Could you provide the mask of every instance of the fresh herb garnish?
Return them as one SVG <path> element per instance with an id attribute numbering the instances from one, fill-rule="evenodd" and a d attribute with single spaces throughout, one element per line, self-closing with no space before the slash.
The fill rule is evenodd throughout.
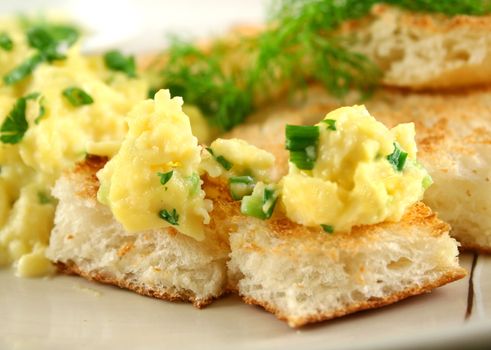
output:
<path id="1" fill-rule="evenodd" d="M 0 141 L 4 143 L 15 144 L 21 141 L 25 133 L 28 129 L 28 123 L 26 117 L 27 100 L 37 99 L 41 94 L 34 92 L 18 99 L 9 113 L 3 122 L 0 128 Z M 40 112 L 45 111 L 40 108 Z"/>
<path id="2" fill-rule="evenodd" d="M 109 69 L 125 73 L 129 77 L 136 77 L 136 67 L 135 60 L 133 56 L 124 56 L 121 52 L 116 50 L 108 51 L 104 56 L 104 60 L 105 64 Z"/>
<path id="3" fill-rule="evenodd" d="M 170 171 L 165 173 L 157 172 L 157 174 L 160 178 L 160 182 L 163 186 L 164 185 L 172 178 L 173 174 L 173 170 Z"/>
<path id="4" fill-rule="evenodd" d="M 172 225 L 176 226 L 178 225 L 179 215 L 176 210 L 175 208 L 170 212 L 165 209 L 161 210 L 158 215 L 159 215 L 160 218 L 168 222 Z"/>
<path id="5" fill-rule="evenodd" d="M 321 122 L 326 124 L 328 130 L 336 131 L 336 120 L 332 119 L 325 119 L 321 121 Z"/>
<path id="6" fill-rule="evenodd" d="M 425 176 L 422 181 L 422 186 L 424 190 L 428 189 L 433 183 L 433 179 L 432 178 L 429 174 Z"/>
<path id="7" fill-rule="evenodd" d="M 38 115 L 34 121 L 36 125 L 37 124 L 42 120 L 45 115 L 46 111 L 45 103 L 45 99 L 44 96 L 41 96 L 38 101 L 39 106 L 39 110 Z"/>
<path id="8" fill-rule="evenodd" d="M 77 107 L 85 105 L 92 104 L 94 101 L 92 97 L 87 93 L 83 90 L 77 87 L 70 87 L 63 90 L 62 94 L 73 106 Z"/>
<path id="9" fill-rule="evenodd" d="M 211 148 L 207 147 L 206 149 L 221 166 L 227 171 L 231 169 L 233 165 L 231 165 L 233 164 L 229 161 L 224 157 L 220 155 L 216 156 Z"/>
<path id="10" fill-rule="evenodd" d="M 305 86 L 310 80 L 322 83 L 333 96 L 341 98 L 351 89 L 358 89 L 366 97 L 378 85 L 381 75 L 379 68 L 365 56 L 351 50 L 348 38 L 340 37 L 336 31 L 341 23 L 367 16 L 375 3 L 385 3 L 414 11 L 442 13 L 450 16 L 459 14 L 482 15 L 491 12 L 491 2 L 484 0 L 441 1 L 419 0 L 285 0 L 276 2 L 266 30 L 254 36 L 241 36 L 230 43 L 217 41 L 203 49 L 192 43 L 174 39 L 164 57 L 165 63 L 161 73 L 161 86 L 170 89 L 172 94 L 182 96 L 186 102 L 197 106 L 212 123 L 224 130 L 228 130 L 241 123 L 258 105 L 273 98 L 283 92 L 293 92 Z"/>
<path id="11" fill-rule="evenodd" d="M 191 176 L 187 177 L 187 179 L 190 183 L 189 192 L 190 196 L 194 196 L 195 195 L 199 192 L 200 188 L 200 178 L 198 174 L 199 173 L 193 172 Z"/>
<path id="12" fill-rule="evenodd" d="M 319 226 L 321 226 L 323 230 L 327 233 L 333 233 L 334 231 L 334 227 L 331 225 L 322 224 Z"/>
<path id="13" fill-rule="evenodd" d="M 245 195 L 250 195 L 253 191 L 255 183 L 254 179 L 250 176 L 244 175 L 246 176 L 231 176 L 229 179 L 229 187 L 231 195 L 234 200 L 238 200 L 242 199 Z"/>
<path id="14" fill-rule="evenodd" d="M 3 78 L 5 84 L 10 85 L 18 82 L 27 76 L 41 63 L 46 61 L 49 62 L 56 60 L 64 59 L 65 55 L 58 51 L 63 45 L 70 46 L 78 39 L 79 34 L 77 29 L 73 27 L 65 25 L 54 25 L 43 24 L 30 27 L 27 31 L 27 38 L 29 45 L 33 48 L 37 49 L 37 53 L 30 57 L 18 66 L 6 74 Z"/>
<path id="15" fill-rule="evenodd" d="M 406 162 L 406 161 L 408 154 L 407 152 L 402 151 L 399 147 L 397 143 L 394 143 L 394 152 L 387 156 L 387 160 L 392 164 L 397 171 L 402 171 Z"/>
<path id="16" fill-rule="evenodd" d="M 319 128 L 316 126 L 306 126 L 286 125 L 285 133 L 286 139 L 286 144 L 285 142 L 286 149 L 290 151 L 290 162 L 296 165 L 298 169 L 309 170 L 313 168 L 317 156 L 316 151 L 319 135 Z"/>
<path id="17" fill-rule="evenodd" d="M 41 54 L 37 53 L 35 54 L 13 69 L 3 77 L 4 84 L 10 85 L 14 84 L 19 81 L 23 79 L 30 74 L 31 74 L 34 69 L 41 63 L 45 61 L 45 57 Z"/>
<path id="18" fill-rule="evenodd" d="M 9 35 L 6 33 L 0 33 L 0 48 L 1 48 L 6 51 L 11 51 L 13 48 L 13 42 Z"/>
<path id="19" fill-rule="evenodd" d="M 52 203 L 55 201 L 54 198 L 45 192 L 41 191 L 40 191 L 37 193 L 38 197 L 38 202 L 43 205 Z"/>
<path id="20" fill-rule="evenodd" d="M 264 185 L 260 182 L 254 189 L 253 193 L 250 195 L 242 197 L 241 208 L 241 213 L 250 216 L 258 218 L 263 220 L 271 217 L 274 210 L 278 195 L 273 185 Z"/>

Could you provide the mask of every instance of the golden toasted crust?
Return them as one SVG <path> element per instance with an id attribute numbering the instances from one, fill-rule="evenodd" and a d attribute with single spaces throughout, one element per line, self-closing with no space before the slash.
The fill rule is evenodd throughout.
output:
<path id="1" fill-rule="evenodd" d="M 105 284 L 109 284 L 133 291 L 141 295 L 152 297 L 168 301 L 188 301 L 192 303 L 194 307 L 201 308 L 208 306 L 215 298 L 199 299 L 195 298 L 194 293 L 190 292 L 182 291 L 172 293 L 170 292 L 163 292 L 158 290 L 148 289 L 124 279 L 116 279 L 98 272 L 96 271 L 86 271 L 79 268 L 74 262 L 65 263 L 57 261 L 55 264 L 59 272 L 71 275 L 78 275 L 92 281 L 96 281 Z"/>
<path id="2" fill-rule="evenodd" d="M 310 315 L 307 317 L 291 317 L 267 302 L 251 298 L 247 296 L 242 296 L 243 300 L 248 304 L 259 305 L 269 312 L 273 313 L 278 319 L 285 321 L 292 327 L 300 327 L 310 323 L 319 322 L 339 317 L 364 310 L 376 308 L 391 304 L 409 297 L 429 292 L 438 287 L 462 278 L 466 276 L 466 272 L 463 268 L 450 271 L 438 279 L 430 282 L 422 286 L 416 285 L 408 288 L 403 291 L 395 293 L 384 298 L 371 298 L 370 300 L 351 305 L 343 309 L 335 310 L 327 312 L 320 311 L 316 314 Z"/>
<path id="3" fill-rule="evenodd" d="M 234 222 L 230 222 L 230 218 L 240 213 L 239 203 L 232 200 L 226 182 L 205 176 L 203 178 L 206 197 L 213 200 L 214 207 L 210 215 L 211 221 L 205 228 L 205 233 L 213 242 L 214 248 L 223 251 L 229 251 L 228 235 L 237 228 Z M 192 291 L 166 289 L 165 291 L 146 288 L 142 285 L 136 284 L 130 279 L 118 279 L 107 275 L 97 270 L 85 270 L 72 261 L 64 262 L 55 260 L 55 264 L 60 272 L 70 274 L 77 274 L 87 279 L 113 285 L 133 291 L 139 294 L 170 301 L 189 301 L 196 307 L 201 308 L 211 303 L 214 298 L 198 299 Z M 75 194 L 83 200 L 96 201 L 99 182 L 96 174 L 107 162 L 107 158 L 89 155 L 84 161 L 77 164 L 71 171 L 66 173 L 75 187 Z M 127 242 L 122 241 L 117 253 L 121 257 L 128 253 L 134 247 Z M 179 234 L 177 230 L 171 227 L 164 231 L 170 235 Z M 67 234 L 66 239 L 72 239 L 71 234 Z"/>

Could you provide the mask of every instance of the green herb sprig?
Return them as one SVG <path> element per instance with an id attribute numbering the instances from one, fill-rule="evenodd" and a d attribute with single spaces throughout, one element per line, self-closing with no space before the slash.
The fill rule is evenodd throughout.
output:
<path id="1" fill-rule="evenodd" d="M 172 94 L 182 96 L 187 103 L 197 105 L 212 124 L 224 130 L 228 130 L 241 123 L 263 101 L 268 101 L 280 91 L 291 92 L 303 87 L 310 81 L 321 82 L 335 97 L 342 98 L 352 88 L 359 90 L 364 97 L 368 96 L 379 83 L 381 73 L 376 65 L 365 56 L 350 49 L 348 40 L 337 35 L 336 31 L 341 23 L 366 16 L 375 3 L 385 3 L 418 12 L 440 13 L 451 16 L 460 14 L 483 15 L 491 12 L 491 0 L 448 0 L 444 1 L 416 0 L 283 0 L 274 2 L 267 29 L 252 38 L 243 36 L 237 44 L 229 45 L 219 41 L 204 49 L 192 43 L 176 39 L 171 44 L 166 54 L 164 67 L 161 71 L 162 87 L 170 89 Z M 242 54 L 243 61 L 238 68 L 230 69 L 231 61 L 235 61 L 237 51 Z"/>
<path id="2" fill-rule="evenodd" d="M 161 210 L 160 210 L 158 214 L 160 218 L 166 221 L 172 225 L 177 226 L 179 223 L 179 215 L 176 210 L 175 208 L 171 210 L 173 211 L 169 211 L 165 209 Z"/>

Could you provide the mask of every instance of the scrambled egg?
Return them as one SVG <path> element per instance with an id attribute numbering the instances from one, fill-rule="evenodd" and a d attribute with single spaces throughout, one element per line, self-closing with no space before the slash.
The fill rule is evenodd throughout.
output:
<path id="1" fill-rule="evenodd" d="M 144 100 L 148 89 L 146 82 L 106 68 L 102 57 L 87 57 L 80 55 L 79 48 L 76 43 L 65 53 L 66 58 L 38 64 L 25 78 L 13 84 L 8 84 L 2 79 L 0 83 L 0 124 L 4 124 L 19 100 L 25 99 L 25 117 L 27 129 L 20 139 L 12 143 L 0 142 L 0 265 L 15 264 L 19 276 L 39 276 L 51 271 L 51 264 L 43 255 L 53 223 L 55 201 L 50 195 L 50 189 L 63 170 L 85 157 L 87 144 L 114 141 L 120 143 L 127 131 L 125 116 L 135 103 Z M 1 20 L 0 33 L 8 36 L 12 45 L 0 48 L 0 76 L 4 78 L 11 71 L 29 60 L 36 52 L 27 41 L 25 28 L 16 20 Z M 83 90 L 92 100 L 91 104 L 74 105 L 64 96 L 64 91 L 73 87 Z"/>
<path id="2" fill-rule="evenodd" d="M 208 212 L 212 209 L 212 202 L 204 199 L 205 193 L 201 188 L 201 181 L 198 174 L 201 148 L 192 133 L 189 119 L 182 110 L 183 100 L 179 97 L 171 98 L 168 90 L 161 90 L 155 96 L 155 100 L 148 100 L 140 103 L 130 112 L 128 121 L 129 129 L 119 151 L 98 174 L 101 186 L 98 193 L 99 200 L 110 207 L 116 219 L 130 232 L 172 226 L 182 233 L 198 240 L 204 239 L 203 224 L 207 224 L 210 220 Z"/>
<path id="3" fill-rule="evenodd" d="M 201 166 L 202 171 L 206 171 L 211 177 L 241 175 L 250 175 L 256 180 L 267 182 L 271 182 L 271 173 L 274 166 L 275 158 L 272 154 L 264 150 L 258 148 L 250 144 L 243 140 L 237 139 L 221 139 L 219 138 L 212 142 L 207 152 L 203 152 Z"/>
<path id="4" fill-rule="evenodd" d="M 340 108 L 326 115 L 325 119 L 317 125 L 319 129 L 319 136 L 317 148 L 317 158 L 312 170 L 301 170 L 291 162 L 289 173 L 281 181 L 282 194 L 281 199 L 287 215 L 292 220 L 303 225 L 312 226 L 323 225 L 327 231 L 349 231 L 354 225 L 373 224 L 385 221 L 398 221 L 409 206 L 422 198 L 430 177 L 425 169 L 416 162 L 415 128 L 412 123 L 398 125 L 390 130 L 370 115 L 364 106 Z"/>

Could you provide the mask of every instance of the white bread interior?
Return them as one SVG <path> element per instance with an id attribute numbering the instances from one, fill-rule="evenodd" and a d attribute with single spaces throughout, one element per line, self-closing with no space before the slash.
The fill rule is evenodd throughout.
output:
<path id="1" fill-rule="evenodd" d="M 361 20 L 344 24 L 343 30 L 357 39 L 349 47 L 366 55 L 380 67 L 383 73 L 383 83 L 387 85 L 417 89 L 430 89 L 457 88 L 467 86 L 489 84 L 491 80 L 491 16 L 469 16 L 461 15 L 450 17 L 439 14 L 426 14 L 410 12 L 386 5 L 376 5 L 372 9 L 371 15 Z"/>
<path id="2" fill-rule="evenodd" d="M 407 297 L 429 291 L 434 288 L 464 276 L 465 272 L 458 264 L 458 250 L 456 241 L 448 235 L 449 226 L 439 220 L 424 204 L 418 203 L 407 212 L 401 222 L 381 224 L 355 228 L 351 233 L 326 233 L 319 228 L 308 228 L 293 224 L 283 217 L 277 217 L 268 222 L 255 220 L 245 225 L 240 225 L 230 238 L 232 252 L 229 264 L 230 282 L 235 287 L 246 302 L 262 306 L 293 327 L 329 319 L 362 310 L 390 304 Z"/>

